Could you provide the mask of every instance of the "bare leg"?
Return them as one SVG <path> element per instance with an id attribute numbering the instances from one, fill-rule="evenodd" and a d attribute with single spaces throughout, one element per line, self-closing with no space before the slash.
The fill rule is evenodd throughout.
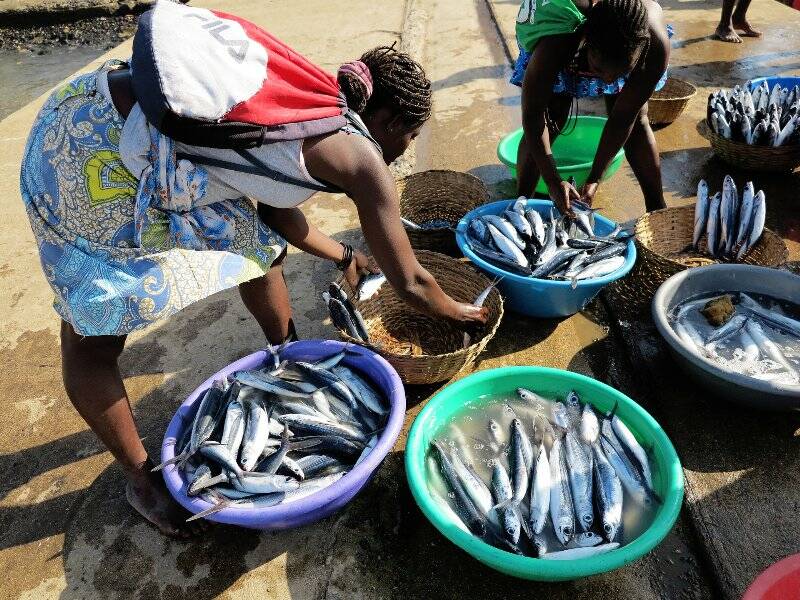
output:
<path id="1" fill-rule="evenodd" d="M 240 294 L 244 304 L 260 325 L 265 336 L 270 343 L 277 345 L 296 335 L 292 318 L 292 310 L 288 291 L 283 271 L 284 253 L 275 261 L 267 274 L 239 285 Z"/>
<path id="2" fill-rule="evenodd" d="M 643 192 L 647 212 L 667 207 L 664 200 L 659 155 L 654 135 L 649 122 L 647 110 L 647 103 L 642 108 L 630 136 L 624 145 L 625 155 Z M 616 96 L 606 95 L 605 97 L 607 108 L 610 113 L 616 100 Z"/>
<path id="3" fill-rule="evenodd" d="M 732 15 L 732 24 L 735 29 L 741 31 L 743 36 L 748 37 L 761 37 L 762 33 L 752 28 L 745 17 L 750 4 L 752 0 L 739 0 Z"/>
<path id="4" fill-rule="evenodd" d="M 174 537 L 186 538 L 204 529 L 206 524 L 186 524 L 187 512 L 170 497 L 160 474 L 150 473 L 152 465 L 142 444 L 133 417 L 117 362 L 125 343 L 125 336 L 101 336 L 83 337 L 77 334 L 69 323 L 62 321 L 61 334 L 62 372 L 65 388 L 71 401 L 79 413 L 112 454 L 123 469 L 127 479 L 126 496 L 132 507 L 165 534 Z"/>
<path id="5" fill-rule="evenodd" d="M 518 195 L 529 197 L 533 196 L 536 185 L 540 177 L 539 169 L 531 153 L 527 140 L 523 134 L 518 151 L 517 163 L 518 187 L 517 191 Z M 548 108 L 551 124 L 556 124 L 555 128 L 549 128 L 550 140 L 552 144 L 565 124 L 571 104 L 572 97 L 561 94 L 553 94 Z"/>
<path id="6" fill-rule="evenodd" d="M 734 43 L 742 43 L 741 39 L 737 34 L 733 27 L 732 18 L 736 4 L 736 0 L 723 0 L 721 18 L 714 35 L 718 39 L 722 41 Z"/>

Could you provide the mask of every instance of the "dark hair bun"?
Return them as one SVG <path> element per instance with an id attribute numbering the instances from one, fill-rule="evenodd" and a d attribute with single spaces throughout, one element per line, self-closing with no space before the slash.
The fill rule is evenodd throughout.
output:
<path id="1" fill-rule="evenodd" d="M 337 75 L 337 80 L 340 86 L 341 91 L 344 93 L 348 107 L 357 113 L 361 113 L 366 107 L 369 96 L 369 92 L 365 83 L 362 79 L 353 73 L 340 71 Z"/>

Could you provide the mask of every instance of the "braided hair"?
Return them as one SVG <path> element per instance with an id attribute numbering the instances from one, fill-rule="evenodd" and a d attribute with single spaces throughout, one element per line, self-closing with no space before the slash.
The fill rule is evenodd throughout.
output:
<path id="1" fill-rule="evenodd" d="M 363 54 L 360 59 L 369 69 L 373 84 L 371 93 L 364 81 L 351 73 L 339 71 L 338 78 L 340 87 L 346 98 L 349 107 L 358 113 L 371 112 L 381 107 L 389 107 L 401 117 L 405 125 L 412 128 L 422 125 L 431 115 L 431 84 L 422 67 L 407 54 L 396 50 L 393 45 L 373 48 Z"/>
<path id="2" fill-rule="evenodd" d="M 643 0 L 604 0 L 593 5 L 588 13 L 584 31 L 587 45 L 593 48 L 612 63 L 635 66 L 634 62 L 641 64 L 649 49 L 650 39 L 648 12 Z"/>

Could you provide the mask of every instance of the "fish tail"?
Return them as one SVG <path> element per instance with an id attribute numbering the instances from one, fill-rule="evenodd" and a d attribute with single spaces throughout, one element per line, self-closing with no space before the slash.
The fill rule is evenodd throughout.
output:
<path id="1" fill-rule="evenodd" d="M 163 470 L 167 466 L 174 464 L 178 464 L 179 468 L 184 466 L 190 456 L 187 450 L 177 455 L 172 458 L 157 465 L 151 469 L 151 472 L 157 472 Z"/>
<path id="2" fill-rule="evenodd" d="M 615 415 L 619 405 L 619 401 L 615 401 L 614 405 L 611 410 L 611 411 L 606 414 L 606 418 L 611 418 Z"/>
<path id="3" fill-rule="evenodd" d="M 195 514 L 186 519 L 186 522 L 194 521 L 209 516 L 218 512 L 230 506 L 233 502 L 227 499 L 221 499 L 215 504 L 211 507 Z"/>

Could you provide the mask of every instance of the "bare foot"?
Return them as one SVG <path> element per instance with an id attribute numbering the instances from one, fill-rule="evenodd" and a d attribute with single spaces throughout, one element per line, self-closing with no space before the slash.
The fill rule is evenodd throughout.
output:
<path id="1" fill-rule="evenodd" d="M 734 30 L 732 27 L 726 27 L 721 25 L 717 27 L 717 28 L 713 36 L 722 41 L 732 43 L 742 43 L 742 40 Z"/>
<path id="2" fill-rule="evenodd" d="M 745 37 L 753 37 L 757 38 L 762 36 L 761 32 L 752 28 L 745 18 L 739 19 L 734 17 L 733 22 L 733 28 L 741 32 L 741 35 Z"/>
<path id="3" fill-rule="evenodd" d="M 200 520 L 189 523 L 184 522 L 191 515 L 171 497 L 160 474 L 150 472 L 153 466 L 152 462 L 148 459 L 142 466 L 140 471 L 129 476 L 126 488 L 126 496 L 129 503 L 137 512 L 167 536 L 182 539 L 187 539 L 195 536 L 207 529 L 208 524 Z"/>

